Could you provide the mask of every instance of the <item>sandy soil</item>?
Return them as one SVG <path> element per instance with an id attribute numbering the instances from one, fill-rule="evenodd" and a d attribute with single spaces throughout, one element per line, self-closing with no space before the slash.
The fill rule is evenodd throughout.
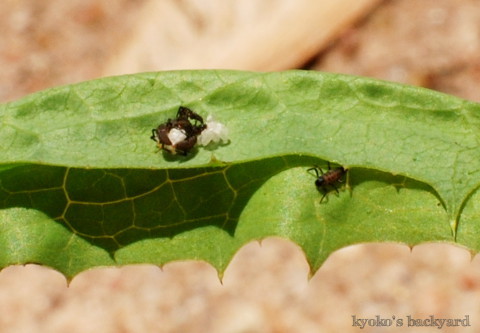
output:
<path id="1" fill-rule="evenodd" d="M 274 238 L 244 246 L 229 265 L 221 284 L 212 266 L 199 262 L 177 262 L 168 264 L 162 269 L 151 265 L 93 269 L 77 276 L 68 287 L 64 278 L 58 272 L 34 265 L 8 267 L 0 273 L 0 332 L 277 332 L 404 332 L 406 327 L 357 327 L 353 319 L 401 319 L 406 323 L 409 318 L 464 318 L 468 314 L 471 327 L 439 330 L 450 332 L 474 332 L 480 330 L 480 261 L 461 248 L 444 244 L 425 244 L 411 249 L 399 244 L 365 244 L 348 247 L 333 254 L 311 280 L 307 280 L 308 268 L 302 252 L 291 242 Z M 287 0 L 269 1 L 268 5 L 246 0 L 239 9 L 233 1 L 162 1 L 162 11 L 152 10 L 152 2 L 145 0 L 82 0 L 41 2 L 32 0 L 5 0 L 0 3 L 0 101 L 5 102 L 41 89 L 131 70 L 148 70 L 165 69 L 155 60 L 134 56 L 149 47 L 149 54 L 176 52 L 189 35 L 205 44 L 206 49 L 230 36 L 240 36 L 246 25 L 272 18 L 291 9 Z M 300 67 L 370 76 L 428 87 L 480 102 L 477 85 L 480 81 L 480 3 L 476 0 L 390 0 L 374 8 L 368 6 L 346 18 L 327 37 L 317 40 L 295 57 L 296 66 L 278 62 L 278 69 Z M 295 3 L 303 9 L 295 12 L 301 23 L 303 13 L 312 11 L 313 1 L 304 0 Z M 223 66 L 258 69 L 258 55 L 250 63 L 232 64 L 223 61 Z M 300 30 L 298 45 L 320 30 Z M 282 38 L 271 38 L 270 50 L 281 52 Z M 158 26 L 153 34 L 148 25 L 152 22 L 169 22 L 167 27 Z M 201 56 L 189 61 L 191 67 L 202 67 Z M 437 328 L 423 328 L 409 331 L 438 332 Z"/>

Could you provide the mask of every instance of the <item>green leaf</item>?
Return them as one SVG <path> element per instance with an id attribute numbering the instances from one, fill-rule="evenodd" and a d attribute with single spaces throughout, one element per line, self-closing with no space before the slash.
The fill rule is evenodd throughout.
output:
<path id="1" fill-rule="evenodd" d="M 480 183 L 480 153 L 479 147 L 480 105 L 428 90 L 364 78 L 307 71 L 260 73 L 228 71 L 175 71 L 106 78 L 48 90 L 0 106 L 0 266 L 32 262 L 51 266 L 70 277 L 90 267 L 139 263 L 163 264 L 172 260 L 199 259 L 212 263 L 221 273 L 239 247 L 252 240 L 275 236 L 291 239 L 302 247 L 312 268 L 316 270 L 333 250 L 358 242 L 393 241 L 413 245 L 428 241 L 456 242 L 479 252 L 477 189 Z M 187 157 L 158 152 L 154 142 L 149 139 L 151 129 L 173 117 L 181 104 L 206 117 L 209 113 L 229 128 L 230 140 L 227 144 L 199 147 Z M 328 195 L 323 202 L 307 169 L 317 164 L 325 170 L 327 161 L 349 168 L 346 185 Z"/>

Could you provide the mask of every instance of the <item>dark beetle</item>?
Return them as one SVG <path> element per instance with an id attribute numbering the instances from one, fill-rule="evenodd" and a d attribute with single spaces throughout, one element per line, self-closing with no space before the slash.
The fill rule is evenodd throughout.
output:
<path id="1" fill-rule="evenodd" d="M 341 166 L 334 169 L 331 169 L 330 163 L 328 161 L 328 171 L 324 172 L 319 166 L 315 166 L 307 170 L 308 172 L 314 170 L 317 178 L 315 181 L 315 185 L 319 191 L 323 191 L 324 193 L 320 201 L 320 204 L 328 193 L 328 187 L 333 187 L 338 194 L 339 192 L 335 184 L 336 183 L 341 182 L 342 177 L 346 174 L 348 170 Z"/>
<path id="2" fill-rule="evenodd" d="M 166 123 L 160 125 L 155 129 L 153 129 L 151 139 L 157 142 L 158 147 L 170 153 L 174 154 L 178 153 L 185 156 L 195 145 L 197 141 L 197 137 L 206 127 L 202 117 L 188 108 L 180 106 L 175 119 L 168 119 Z M 183 140 L 174 144 L 170 140 L 169 135 L 170 131 L 175 129 L 185 136 Z"/>

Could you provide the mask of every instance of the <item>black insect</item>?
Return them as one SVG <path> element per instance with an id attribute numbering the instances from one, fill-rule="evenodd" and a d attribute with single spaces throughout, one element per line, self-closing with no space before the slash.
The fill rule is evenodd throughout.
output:
<path id="1" fill-rule="evenodd" d="M 319 203 L 321 203 L 325 197 L 328 193 L 328 187 L 333 187 L 338 194 L 339 192 L 335 184 L 342 181 L 342 177 L 346 174 L 348 170 L 341 166 L 334 169 L 331 169 L 330 163 L 328 161 L 328 171 L 324 172 L 320 167 L 316 166 L 311 168 L 307 170 L 308 172 L 314 169 L 317 179 L 315 180 L 315 184 L 318 190 L 324 193 Z"/>
<path id="2" fill-rule="evenodd" d="M 175 119 L 168 119 L 166 123 L 160 125 L 155 129 L 153 129 L 151 139 L 157 142 L 158 147 L 172 154 L 177 154 L 186 155 L 195 145 L 197 141 L 197 138 L 206 127 L 202 117 L 188 108 L 180 106 Z M 176 135 L 178 141 L 174 141 L 172 134 Z"/>

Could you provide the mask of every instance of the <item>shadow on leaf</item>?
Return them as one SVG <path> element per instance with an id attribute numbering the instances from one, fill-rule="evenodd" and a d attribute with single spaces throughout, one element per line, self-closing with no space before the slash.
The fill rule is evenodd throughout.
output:
<path id="1" fill-rule="evenodd" d="M 251 197 L 264 182 L 279 172 L 297 165 L 309 165 L 314 159 L 310 157 L 278 157 L 243 163 L 220 166 L 199 168 L 150 170 L 146 169 L 86 169 L 39 165 L 24 165 L 2 171 L 0 181 L 0 208 L 21 207 L 35 209 L 44 213 L 57 223 L 60 223 L 72 233 L 113 254 L 116 250 L 140 240 L 152 238 L 170 238 L 189 230 L 210 226 L 215 226 L 233 235 L 241 212 Z"/>

